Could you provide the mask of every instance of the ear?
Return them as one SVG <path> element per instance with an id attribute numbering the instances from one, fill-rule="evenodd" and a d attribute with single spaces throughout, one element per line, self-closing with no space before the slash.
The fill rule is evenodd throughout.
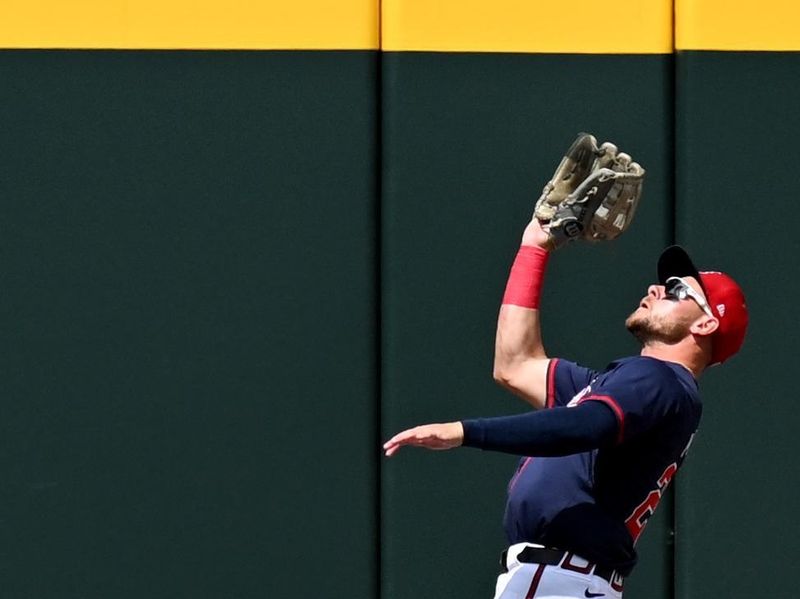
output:
<path id="1" fill-rule="evenodd" d="M 718 329 L 719 325 L 718 319 L 709 316 L 704 314 L 704 315 L 696 320 L 690 327 L 690 332 L 695 335 L 702 336 L 707 336 L 713 334 Z"/>

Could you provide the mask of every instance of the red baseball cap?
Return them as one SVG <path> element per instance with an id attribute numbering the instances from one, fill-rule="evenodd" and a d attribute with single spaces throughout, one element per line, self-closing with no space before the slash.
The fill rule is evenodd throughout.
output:
<path id="1" fill-rule="evenodd" d="M 664 284 L 669 277 L 681 277 L 692 276 L 700 283 L 712 312 L 719 321 L 719 327 L 712 336 L 712 350 L 711 365 L 723 362 L 738 352 L 743 343 L 749 320 L 745 297 L 739 285 L 727 274 L 716 271 L 698 271 L 687 253 L 682 247 L 676 245 L 665 248 L 658 261 L 658 276 L 660 284 Z"/>

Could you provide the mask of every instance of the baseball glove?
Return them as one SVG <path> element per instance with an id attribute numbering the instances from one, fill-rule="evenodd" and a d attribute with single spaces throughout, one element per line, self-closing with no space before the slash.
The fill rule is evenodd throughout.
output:
<path id="1" fill-rule="evenodd" d="M 545 186 L 535 206 L 534 214 L 550 237 L 552 247 L 556 248 L 576 239 L 595 241 L 614 239 L 623 233 L 630 224 L 640 199 L 645 170 L 627 154 L 620 152 L 614 144 L 607 142 L 598 147 L 596 137 L 586 133 L 580 133 L 565 155 L 550 181 Z"/>

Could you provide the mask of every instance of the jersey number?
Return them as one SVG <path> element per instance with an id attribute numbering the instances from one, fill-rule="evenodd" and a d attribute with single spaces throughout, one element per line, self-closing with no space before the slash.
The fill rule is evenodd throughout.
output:
<path id="1" fill-rule="evenodd" d="M 641 534 L 646 524 L 655 511 L 661 499 L 664 492 L 678 469 L 678 465 L 674 463 L 667 467 L 667 468 L 658 480 L 658 488 L 650 492 L 642 503 L 637 506 L 632 513 L 626 520 L 626 525 L 631 536 L 635 543 Z"/>

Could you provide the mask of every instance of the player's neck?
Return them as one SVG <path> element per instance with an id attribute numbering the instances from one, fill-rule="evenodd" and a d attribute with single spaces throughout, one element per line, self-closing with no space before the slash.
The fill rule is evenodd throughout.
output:
<path id="1" fill-rule="evenodd" d="M 640 355 L 654 358 L 665 361 L 676 363 L 684 367 L 692 374 L 695 379 L 699 379 L 707 363 L 706 357 L 703 351 L 698 347 L 683 343 L 680 343 L 672 345 L 657 341 L 653 341 L 643 345 Z"/>

